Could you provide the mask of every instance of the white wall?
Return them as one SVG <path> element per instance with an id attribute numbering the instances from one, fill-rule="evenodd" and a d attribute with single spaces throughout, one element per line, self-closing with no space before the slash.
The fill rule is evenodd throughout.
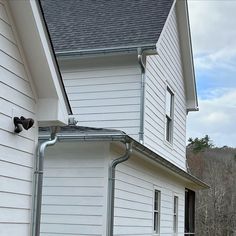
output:
<path id="1" fill-rule="evenodd" d="M 140 112 L 140 87 L 141 75 L 140 68 L 137 62 L 137 56 L 126 55 L 124 56 L 98 58 L 91 58 L 74 61 L 69 61 L 62 63 L 60 63 L 65 86 L 72 108 L 73 114 L 79 122 L 80 126 L 98 127 L 120 129 L 138 140 Z"/>
<path id="2" fill-rule="evenodd" d="M 107 162 L 106 157 L 108 157 L 109 147 L 108 143 L 80 142 L 81 143 L 72 142 L 58 143 L 54 146 L 47 149 L 46 153 L 43 189 L 41 227 L 41 236 L 61 235 L 65 236 L 70 235 L 77 235 L 82 236 L 89 235 L 104 236 L 106 233 L 106 220 L 107 178 Z"/>
<path id="3" fill-rule="evenodd" d="M 83 236 L 87 235 L 106 236 L 107 195 L 108 177 L 108 165 L 112 159 L 119 157 L 124 152 L 116 145 L 110 145 L 105 142 L 61 142 L 47 149 L 46 153 L 43 192 L 41 236 L 64 235 L 62 236 L 76 235 Z M 184 184 L 173 178 L 164 171 L 157 167 L 155 163 L 140 159 L 140 157 L 132 155 L 131 159 L 123 164 L 118 165 L 116 173 L 115 204 L 114 235 L 150 236 L 153 235 L 153 201 L 154 187 L 161 191 L 161 235 L 173 235 L 173 209 L 174 195 L 179 197 L 179 215 L 178 227 L 179 235 L 184 235 Z"/>
<path id="4" fill-rule="evenodd" d="M 17 39 L 13 23 L 12 23 L 10 14 L 8 10 L 7 2 L 1 0 L 0 3 L 0 235 L 3 236 L 15 235 L 20 236 L 28 236 L 30 231 L 32 184 L 33 161 L 37 139 L 37 129 L 36 125 L 28 131 L 24 131 L 17 135 L 13 133 L 14 128 L 12 119 L 12 115 L 29 117 L 35 119 L 35 99 L 30 85 L 22 55 L 20 52 L 20 45 Z"/>
<path id="5" fill-rule="evenodd" d="M 185 88 L 184 84 L 182 65 L 180 52 L 180 48 L 178 30 L 176 19 L 176 14 L 175 9 L 170 16 L 159 40 L 157 46 L 158 55 L 154 56 L 149 56 L 147 59 L 146 71 L 145 112 L 145 133 L 144 142 L 146 146 L 152 149 L 156 152 L 181 168 L 185 169 L 185 156 L 186 142 L 185 144 L 186 110 Z M 171 144 L 165 141 L 165 100 L 166 88 L 168 85 L 174 93 L 174 104 L 173 143 Z"/>
<path id="6" fill-rule="evenodd" d="M 81 126 L 113 128 L 122 130 L 137 140 L 139 131 L 140 119 L 140 103 L 141 73 L 136 54 L 115 56 L 104 56 L 95 58 L 79 59 L 61 61 L 60 65 L 67 93 L 72 107 L 73 113 Z M 158 55 L 152 56 L 147 56 L 146 69 L 145 109 L 144 120 L 144 144 L 182 169 L 186 169 L 185 158 L 186 106 L 185 87 L 183 73 L 177 22 L 175 8 L 168 19 L 163 31 L 157 44 L 157 51 Z M 167 85 L 171 88 L 174 93 L 174 100 L 173 141 L 171 144 L 165 141 L 165 99 Z"/>
<path id="7" fill-rule="evenodd" d="M 153 235 L 153 227 L 154 189 L 161 191 L 160 226 L 160 235 L 173 236 L 173 208 L 174 196 L 178 196 L 179 200 L 178 227 L 178 235 L 184 235 L 184 198 L 185 190 L 184 185 L 169 176 L 152 162 L 145 161 L 134 155 L 126 162 L 117 167 L 116 175 L 115 204 L 114 235 L 118 236 L 125 235 L 130 235 L 135 236 L 140 235 L 145 236 L 149 236 Z"/>
<path id="8" fill-rule="evenodd" d="M 73 113 L 81 126 L 98 127 L 120 129 L 139 141 L 140 109 L 141 72 L 136 55 L 118 55 L 74 60 L 70 59 L 61 61 L 60 65 L 65 86 L 72 107 Z M 185 162 L 185 148 L 186 106 L 185 87 L 183 75 L 178 29 L 175 8 L 170 15 L 158 42 L 157 47 L 158 55 L 152 56 L 147 56 L 146 67 L 145 111 L 144 118 L 144 144 L 182 169 L 186 169 Z M 167 85 L 171 88 L 174 93 L 174 101 L 173 140 L 172 144 L 165 141 L 165 99 Z"/>

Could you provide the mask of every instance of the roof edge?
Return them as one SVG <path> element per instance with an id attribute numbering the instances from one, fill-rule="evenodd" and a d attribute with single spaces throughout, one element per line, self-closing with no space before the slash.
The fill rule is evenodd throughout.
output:
<path id="1" fill-rule="evenodd" d="M 44 27 L 45 33 L 45 37 L 47 38 L 48 44 L 49 44 L 55 69 L 59 79 L 59 83 L 62 93 L 66 106 L 66 107 L 68 114 L 69 115 L 73 115 L 72 110 L 67 93 L 66 92 L 60 69 L 56 58 L 56 54 L 54 49 L 52 41 L 48 27 L 43 10 L 41 2 L 41 0 L 37 0 L 36 3 L 41 20 L 42 23 Z"/>
<path id="2" fill-rule="evenodd" d="M 187 100 L 187 111 L 198 111 L 198 104 L 197 91 L 195 74 L 193 57 L 192 44 L 189 18 L 188 5 L 186 0 L 176 0 L 176 5 L 177 19 L 179 23 L 178 26 L 179 26 L 180 44 L 182 53 L 183 67 L 184 74 L 185 78 L 186 91 L 187 91 L 186 97 L 190 99 Z"/>
<path id="3" fill-rule="evenodd" d="M 164 158 L 142 144 L 130 137 L 130 136 L 119 130 L 111 130 L 105 129 L 87 128 L 92 130 L 88 132 L 84 131 L 78 132 L 74 134 L 68 130 L 68 131 L 64 133 L 60 132 L 58 134 L 58 141 L 67 141 L 71 140 L 82 141 L 108 141 L 133 142 L 133 149 L 137 151 L 137 152 L 146 156 L 150 159 L 154 161 L 158 164 L 165 168 L 166 168 L 174 174 L 185 180 L 187 182 L 192 182 L 196 189 L 204 189 L 209 188 L 209 185 L 183 170 Z M 49 131 L 43 134 L 41 131 L 41 135 L 39 132 L 39 140 L 41 141 L 48 140 L 50 137 Z M 74 126 L 70 127 L 74 129 Z"/>

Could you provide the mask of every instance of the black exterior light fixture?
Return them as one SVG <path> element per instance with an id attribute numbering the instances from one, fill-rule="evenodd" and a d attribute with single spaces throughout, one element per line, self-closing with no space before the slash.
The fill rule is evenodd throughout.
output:
<path id="1" fill-rule="evenodd" d="M 13 121 L 15 126 L 14 132 L 16 133 L 20 133 L 23 130 L 22 127 L 26 130 L 30 129 L 33 125 L 34 124 L 34 120 L 31 118 L 26 118 L 22 116 L 20 118 L 18 117 L 14 117 Z"/>

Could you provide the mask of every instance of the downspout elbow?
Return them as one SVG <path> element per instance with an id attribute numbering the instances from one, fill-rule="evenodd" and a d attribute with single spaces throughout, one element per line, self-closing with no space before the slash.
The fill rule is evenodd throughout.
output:
<path id="1" fill-rule="evenodd" d="M 126 143 L 126 150 L 124 155 L 112 161 L 110 165 L 112 169 L 116 169 L 114 168 L 120 163 L 127 161 L 129 159 L 130 155 L 132 152 L 132 143 Z"/>
<path id="2" fill-rule="evenodd" d="M 120 157 L 116 159 L 111 162 L 109 167 L 108 192 L 108 196 L 107 223 L 107 236 L 113 236 L 114 220 L 114 208 L 115 190 L 115 169 L 117 165 L 126 161 L 130 158 L 132 151 L 132 143 L 126 143 L 126 149 L 125 154 Z"/>
<path id="3" fill-rule="evenodd" d="M 141 68 L 141 72 L 144 73 L 145 73 L 145 65 L 143 61 L 143 52 L 140 48 L 140 50 L 138 50 L 138 61 Z"/>

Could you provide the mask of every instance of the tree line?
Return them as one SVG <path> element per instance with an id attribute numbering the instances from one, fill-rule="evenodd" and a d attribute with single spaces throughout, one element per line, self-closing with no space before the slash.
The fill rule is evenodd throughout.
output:
<path id="1" fill-rule="evenodd" d="M 236 236 L 236 148 L 233 148 L 225 146 L 220 148 L 214 146 L 208 135 L 204 136 L 206 137 L 192 139 L 191 137 L 187 146 L 187 157 L 188 171 L 210 185 L 210 189 L 202 190 L 196 192 L 196 236 Z"/>

